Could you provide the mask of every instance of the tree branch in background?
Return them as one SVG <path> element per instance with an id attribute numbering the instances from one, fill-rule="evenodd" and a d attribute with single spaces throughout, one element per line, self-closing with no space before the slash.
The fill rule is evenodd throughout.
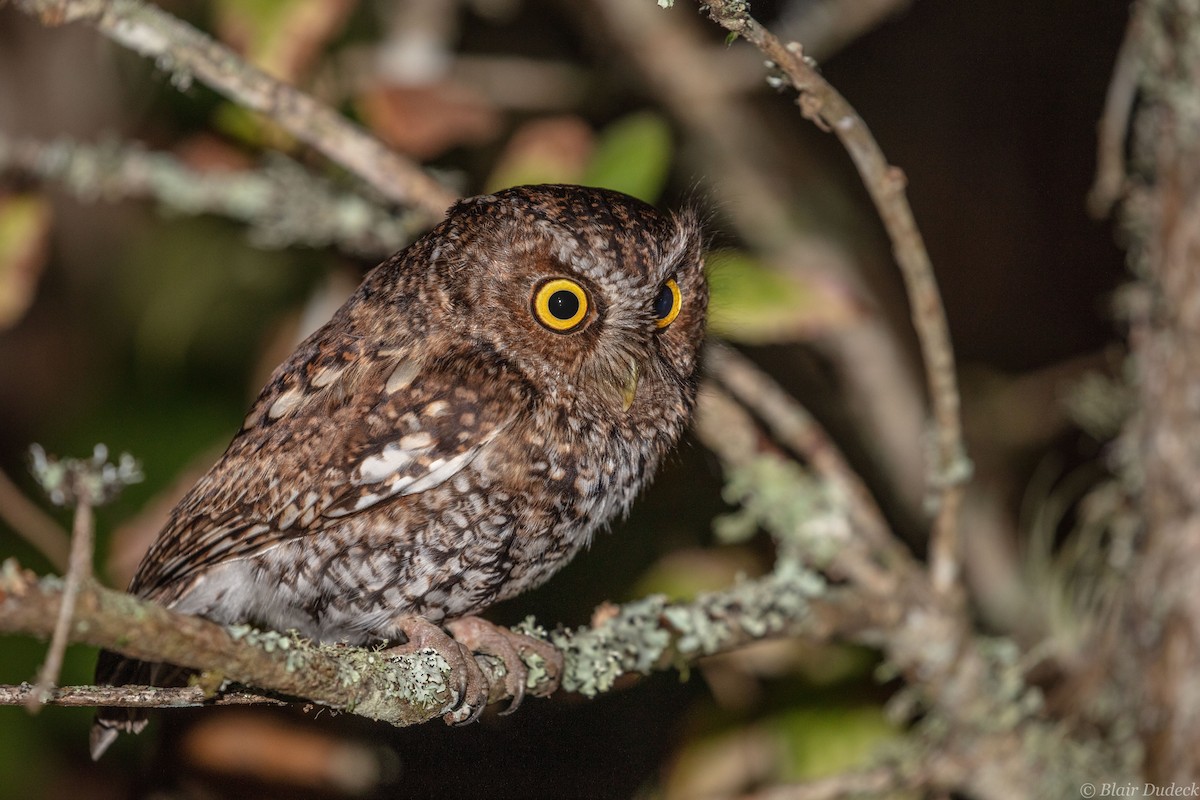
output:
<path id="1" fill-rule="evenodd" d="M 20 536 L 35 548 L 60 572 L 66 572 L 68 567 L 70 544 L 70 538 L 49 515 L 27 497 L 21 491 L 4 472 L 0 469 L 0 517 Z"/>
<path id="2" fill-rule="evenodd" d="M 153 198 L 165 212 L 181 214 L 215 213 L 248 224 L 253 243 L 267 247 L 335 245 L 349 253 L 374 257 L 390 254 L 411 242 L 426 219 L 423 215 L 395 215 L 381 203 L 352 192 L 339 192 L 327 181 L 282 156 L 269 157 L 261 170 L 228 172 L 193 170 L 171 154 L 151 152 L 139 145 L 110 142 L 88 144 L 62 139 L 47 142 L 9 137 L 0 132 L 0 173 L 17 173 L 60 184 L 77 197 L 112 201 L 130 198 Z"/>
<path id="3" fill-rule="evenodd" d="M 776 66 L 799 94 L 798 102 L 804 115 L 839 138 L 854 162 L 886 228 L 907 289 L 914 327 L 920 341 L 935 425 L 936 459 L 930 482 L 932 497 L 937 503 L 937 515 L 930 543 L 930 560 L 934 587 L 940 593 L 954 592 L 959 584 L 958 512 L 962 497 L 962 485 L 971 473 L 963 441 L 958 386 L 945 312 L 927 252 L 905 195 L 905 177 L 898 168 L 890 166 L 861 117 L 831 85 L 821 77 L 796 44 L 785 45 L 748 14 L 745 3 L 716 0 L 702 4 L 714 21 L 758 47 Z"/>
<path id="4" fill-rule="evenodd" d="M 1105 218 L 1120 198 L 1127 181 L 1125 153 L 1130 120 L 1142 75 L 1142 38 L 1145 34 L 1143 18 L 1149 6 L 1143 3 L 1133 3 L 1131 10 L 1131 17 L 1120 48 L 1106 95 L 1103 113 L 1098 126 L 1097 157 L 1096 175 L 1088 197 L 1088 209 L 1095 218 Z"/>
<path id="5" fill-rule="evenodd" d="M 389 149 L 366 131 L 308 95 L 269 76 L 199 30 L 156 7 L 136 0 L 13 0 L 20 10 L 38 16 L 44 24 L 53 25 L 81 21 L 91 25 L 113 40 L 155 61 L 157 66 L 172 73 L 175 82 L 185 85 L 194 77 L 245 108 L 262 113 L 299 140 L 305 142 L 368 184 L 390 201 L 413 209 L 427 225 L 439 221 L 457 196 L 415 164 Z"/>
<path id="6" fill-rule="evenodd" d="M 774 538 L 781 562 L 813 563 L 843 577 L 877 625 L 863 629 L 855 639 L 880 649 L 891 667 L 905 678 L 922 719 L 914 734 L 939 756 L 929 772 L 929 785 L 986 800 L 1020 797 L 1059 797 L 1075 792 L 1082 782 L 1115 772 L 1119 762 L 1104 742 L 1069 737 L 1066 727 L 1043 718 L 1040 693 L 1027 685 L 1014 643 L 975 635 L 963 606 L 935 590 L 928 575 L 893 536 L 876 545 L 854 522 L 849 507 L 853 500 L 818 483 L 817 487 L 769 445 L 746 410 L 721 390 L 708 384 L 702 391 L 697 412 L 697 432 L 702 442 L 719 456 L 726 471 L 727 499 L 741 503 Z M 752 380 L 756 392 L 768 399 L 751 403 L 765 417 L 779 415 L 766 375 L 745 375 L 718 355 L 716 375 L 745 390 Z M 787 408 L 786 415 L 796 417 L 796 408 Z M 820 497 L 834 505 L 832 514 Z"/>

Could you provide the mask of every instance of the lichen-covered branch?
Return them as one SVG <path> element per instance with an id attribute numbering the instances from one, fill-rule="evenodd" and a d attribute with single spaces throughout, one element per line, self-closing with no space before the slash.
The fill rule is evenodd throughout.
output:
<path id="1" fill-rule="evenodd" d="M 314 644 L 294 635 L 256 631 L 245 626 L 224 627 L 200 618 L 181 615 L 130 595 L 108 590 L 88 580 L 81 586 L 70 634 L 73 642 L 108 648 L 137 659 L 175 663 L 278 696 L 306 700 L 400 726 L 420 723 L 444 714 L 453 704 L 448 663 L 430 650 L 403 657 L 355 647 Z M 778 570 L 765 578 L 743 581 L 726 590 L 703 595 L 688 603 L 670 603 L 658 595 L 606 610 L 594 624 L 570 631 L 547 632 L 529 620 L 524 632 L 541 635 L 565 650 L 564 688 L 591 696 L 609 690 L 620 675 L 673 668 L 768 637 L 795 636 L 824 641 L 832 637 L 853 637 L 880 624 L 850 592 L 826 586 L 814 572 Z M 9 559 L 0 568 L 0 632 L 46 636 L 54 625 L 63 588 L 59 578 L 38 578 Z M 154 692 L 145 687 L 126 688 L 104 696 L 106 704 L 148 706 L 191 704 L 199 699 L 189 692 Z M 0 705 L 27 698 L 28 692 L 11 687 L 0 693 Z M 492 680 L 491 703 L 506 699 L 502 680 Z M 488 668 L 496 678 L 503 675 L 502 663 L 489 661 Z M 542 676 L 531 664 L 530 681 Z M 77 688 L 69 694 L 77 699 L 85 689 Z"/>
<path id="2" fill-rule="evenodd" d="M 200 171 L 190 168 L 173 155 L 147 151 L 143 146 L 112 141 L 90 144 L 61 139 L 50 141 L 12 138 L 0 133 L 0 173 L 14 173 L 61 185 L 82 200 L 154 199 L 165 212 L 179 214 L 217 214 L 248 224 L 253 242 L 264 247 L 335 245 L 350 253 L 374 257 L 388 255 L 411 242 L 425 218 L 420 215 L 397 215 L 385 209 L 382 203 L 352 192 L 339 192 L 327 181 L 282 156 L 268 158 L 262 169 L 242 171 Z"/>
<path id="3" fill-rule="evenodd" d="M 1123 477 L 1137 500 L 1142 525 L 1137 538 L 1137 558 L 1121 585 L 1121 636 L 1113 638 L 1106 671 L 1116 685 L 1105 687 L 1120 697 L 1145 749 L 1145 780 L 1186 786 L 1200 780 L 1200 670 L 1200 593 L 1196 590 L 1200 567 L 1200 349 L 1195 346 L 1200 330 L 1200 139 L 1195 135 L 1200 126 L 1200 6 L 1178 0 L 1143 0 L 1132 5 L 1130 29 L 1114 81 L 1135 81 L 1137 102 L 1131 125 L 1128 172 L 1121 181 L 1126 191 L 1121 213 L 1135 285 L 1137 301 L 1126 303 L 1137 410 L 1127 423 L 1122 442 L 1135 457 Z M 1109 106 L 1119 121 L 1126 110 Z"/>
<path id="4" fill-rule="evenodd" d="M 366 131 L 308 95 L 273 78 L 210 37 L 161 9 L 139 0 L 14 0 L 15 6 L 51 25 L 80 21 L 91 25 L 118 43 L 154 61 L 158 67 L 171 73 L 176 83 L 185 86 L 195 77 L 245 108 L 262 113 L 299 140 L 305 142 L 364 181 L 389 200 L 412 209 L 427 223 L 438 221 L 457 196 L 410 161 L 389 149 Z"/>
<path id="5" fill-rule="evenodd" d="M 398 725 L 416 724 L 446 712 L 454 703 L 447 679 L 449 667 L 442 658 L 431 652 L 389 658 L 365 649 L 319 646 L 289 635 L 241 628 L 228 629 L 203 619 L 178 614 L 133 596 L 109 590 L 88 581 L 81 585 L 70 631 L 71 641 L 112 649 L 137 659 L 167 662 L 212 673 L 234 682 L 310 701 Z M 55 578 L 40 579 L 8 559 L 0 569 L 0 632 L 44 636 L 53 628 L 62 596 L 62 582 Z"/>
<path id="6" fill-rule="evenodd" d="M 702 5 L 715 22 L 753 43 L 766 55 L 799 94 L 798 102 L 804 115 L 839 138 L 859 172 L 886 229 L 908 293 L 913 323 L 920 342 L 935 424 L 936 460 L 930 486 L 939 507 L 929 546 L 933 587 L 945 594 L 958 586 L 958 509 L 961 502 L 962 484 L 971 473 L 963 442 L 959 390 L 945 312 L 929 258 L 905 193 L 904 173 L 889 164 L 860 115 L 808 62 L 799 45 L 782 43 L 750 15 L 746 3 L 739 0 L 707 0 Z"/>
<path id="7" fill-rule="evenodd" d="M 803 574 L 808 564 L 841 577 L 863 608 L 870 609 L 870 621 L 855 637 L 880 649 L 894 673 L 906 679 L 905 695 L 923 719 L 916 732 L 939 757 L 930 772 L 929 785 L 979 798 L 1050 797 L 1069 796 L 1082 782 L 1118 772 L 1113 781 L 1130 777 L 1103 742 L 1071 738 L 1066 728 L 1044 717 L 1040 694 L 1025 682 L 1019 649 L 1010 641 L 977 636 L 960 604 L 934 590 L 929 576 L 896 539 L 875 542 L 856 527 L 844 504 L 851 498 L 828 487 L 768 445 L 747 411 L 711 383 L 702 390 L 698 410 L 698 435 L 719 456 L 728 475 L 726 497 L 742 505 L 748 526 L 760 525 L 775 538 L 779 559 L 775 573 L 792 568 Z M 735 374 L 732 383 L 750 379 L 757 385 L 769 380 L 763 375 Z M 718 362 L 718 376 L 729 380 L 732 361 Z M 765 409 L 772 414 L 796 409 Z"/>
<path id="8" fill-rule="evenodd" d="M 68 707 L 87 707 L 106 706 L 152 708 L 173 708 L 236 705 L 286 705 L 286 701 L 264 695 L 232 691 L 215 694 L 201 686 L 163 688 L 151 686 L 77 686 L 53 688 L 39 695 L 32 684 L 24 683 L 17 685 L 0 685 L 0 706 L 28 705 L 31 699 L 37 697 L 38 704 Z"/>

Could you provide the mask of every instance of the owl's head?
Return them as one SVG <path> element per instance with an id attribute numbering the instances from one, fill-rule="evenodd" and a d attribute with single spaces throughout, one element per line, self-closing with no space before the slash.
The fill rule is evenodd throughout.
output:
<path id="1" fill-rule="evenodd" d="M 451 210 L 430 257 L 462 334 L 491 349 L 521 374 L 538 392 L 586 412 L 649 415 L 671 412 L 686 416 L 694 396 L 698 351 L 703 339 L 708 294 L 704 276 L 700 229 L 694 214 L 665 215 L 635 198 L 614 191 L 565 185 L 522 186 L 462 201 Z"/>

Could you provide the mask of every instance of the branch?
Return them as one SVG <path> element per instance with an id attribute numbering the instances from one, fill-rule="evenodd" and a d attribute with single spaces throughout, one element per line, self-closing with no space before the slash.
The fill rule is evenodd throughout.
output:
<path id="1" fill-rule="evenodd" d="M 441 657 L 429 652 L 388 658 L 365 649 L 315 645 L 290 635 L 252 631 L 243 627 L 228 629 L 204 619 L 175 613 L 150 602 L 98 586 L 92 579 L 81 583 L 70 633 L 70 641 L 111 649 L 133 658 L 209 671 L 245 686 L 261 687 L 282 695 L 301 698 L 397 725 L 417 724 L 445 712 L 454 704 L 448 681 L 449 667 Z M 63 594 L 61 580 L 54 578 L 39 579 L 10 559 L 0 566 L 0 631 L 44 637 L 53 629 Z"/>
<path id="2" fill-rule="evenodd" d="M 79 686 L 52 688 L 38 695 L 33 684 L 23 683 L 15 686 L 0 686 L 0 706 L 28 705 L 34 697 L 37 704 L 67 707 L 92 707 L 99 706 L 153 708 L 171 708 L 236 705 L 287 705 L 286 701 L 268 696 L 243 692 L 223 692 L 214 696 L 202 686 L 167 688 L 148 686 Z"/>
<path id="3" fill-rule="evenodd" d="M 415 210 L 428 224 L 437 221 L 458 197 L 414 164 L 386 147 L 368 132 L 310 96 L 267 75 L 212 38 L 157 7 L 135 0 L 15 0 L 15 5 L 25 13 L 38 16 L 47 26 L 79 21 L 90 24 L 116 42 L 153 60 L 158 67 L 172 73 L 175 82 L 186 86 L 194 76 L 242 107 L 264 114 L 297 139 L 308 144 L 367 183 L 387 199 Z"/>
<path id="4" fill-rule="evenodd" d="M 398 216 L 364 196 L 351 192 L 339 192 L 327 181 L 283 157 L 270 158 L 260 170 L 227 172 L 193 170 L 171 154 L 150 152 L 138 145 L 107 142 L 93 145 L 62 139 L 46 142 L 31 139 L 9 138 L 0 132 L 0 172 L 13 172 L 64 185 L 75 196 L 86 200 L 100 198 L 111 201 L 129 198 L 153 198 L 165 211 L 184 214 L 213 213 L 249 224 L 252 241 L 267 248 L 300 245 L 319 247 L 334 244 L 351 253 L 379 257 L 396 251 L 412 240 L 424 219 L 421 215 Z"/>
<path id="5" fill-rule="evenodd" d="M 726 471 L 726 498 L 742 503 L 752 522 L 760 525 L 775 537 L 778 556 L 777 575 L 792 565 L 813 563 L 848 580 L 846 587 L 871 616 L 854 638 L 882 650 L 888 670 L 904 677 L 908 686 L 898 697 L 913 706 L 916 739 L 938 757 L 929 774 L 929 785 L 983 799 L 1067 796 L 1086 780 L 1112 779 L 1119 760 L 1106 743 L 1090 739 L 1042 717 L 1040 693 L 1026 684 L 1016 644 L 975 635 L 962 604 L 935 590 L 927 573 L 893 536 L 877 545 L 854 522 L 853 514 L 839 503 L 854 501 L 839 492 L 822 491 L 822 484 L 835 483 L 845 477 L 813 479 L 772 448 L 746 410 L 710 383 L 702 391 L 696 415 L 699 439 L 719 456 Z M 718 375 L 746 392 L 752 406 L 778 425 L 790 416 L 794 424 L 805 415 L 799 407 L 772 408 L 777 390 L 765 375 L 737 370 L 737 361 L 717 355 Z M 845 515 L 842 527 L 838 523 L 839 511 Z"/>
<path id="6" fill-rule="evenodd" d="M 930 546 L 933 585 L 941 594 L 953 591 L 959 581 L 957 516 L 964 482 L 971 472 L 963 442 L 959 392 L 945 314 L 929 257 L 904 192 L 905 178 L 901 170 L 889 164 L 864 122 L 850 104 L 818 73 L 797 44 L 785 45 L 748 14 L 746 3 L 733 0 L 713 0 L 701 4 L 716 23 L 755 44 L 777 67 L 799 93 L 798 103 L 804 115 L 822 128 L 833 132 L 846 148 L 876 206 L 889 237 L 907 289 L 914 327 L 921 346 L 935 425 L 937 457 L 930 485 L 939 504 Z"/>
<path id="7" fill-rule="evenodd" d="M 68 570 L 47 654 L 38 675 L 37 683 L 27 699 L 26 706 L 30 713 L 37 713 L 40 706 L 40 700 L 57 681 L 69 639 L 69 631 L 80 588 L 83 582 L 92 578 L 94 523 L 91 500 L 79 498 L 75 507 L 73 529 Z"/>
<path id="8" fill-rule="evenodd" d="M 408 656 L 386 656 L 377 651 L 340 645 L 319 645 L 290 634 L 254 631 L 245 626 L 223 627 L 201 618 L 178 614 L 153 603 L 102 587 L 90 580 L 81 583 L 70 632 L 70 641 L 110 649 L 133 658 L 205 670 L 222 678 L 275 695 L 301 699 L 399 726 L 413 725 L 440 716 L 454 706 L 449 664 L 430 650 Z M 744 581 L 724 591 L 706 594 L 689 603 L 669 603 L 659 595 L 605 611 L 592 626 L 548 633 L 527 621 L 525 631 L 543 636 L 564 650 L 566 660 L 563 687 L 590 696 L 609 690 L 622 675 L 673 668 L 765 638 L 788 636 L 824 641 L 834 637 L 853 637 L 880 624 L 848 591 L 828 588 L 812 575 L 771 575 L 755 581 Z M 9 559 L 0 568 L 0 632 L 46 637 L 55 625 L 63 592 L 60 578 L 38 578 Z M 47 703 L 85 705 L 84 697 L 102 698 L 105 704 L 153 707 L 197 704 L 201 699 L 191 690 L 150 690 L 146 687 L 125 687 L 90 696 L 104 687 L 86 687 L 50 693 Z M 489 661 L 492 689 L 489 702 L 505 700 L 502 663 Z M 0 705 L 26 701 L 28 689 L 10 686 L 0 693 Z M 230 702 L 254 702 L 243 696 Z"/>
<path id="9" fill-rule="evenodd" d="M 1127 180 L 1125 157 L 1126 137 L 1144 66 L 1142 52 L 1145 25 L 1143 19 L 1150 5 L 1144 3 L 1135 3 L 1132 7 L 1130 20 L 1118 54 L 1106 95 L 1103 113 L 1098 126 L 1097 161 L 1095 179 L 1088 196 L 1088 210 L 1095 218 L 1106 217 L 1122 194 Z"/>

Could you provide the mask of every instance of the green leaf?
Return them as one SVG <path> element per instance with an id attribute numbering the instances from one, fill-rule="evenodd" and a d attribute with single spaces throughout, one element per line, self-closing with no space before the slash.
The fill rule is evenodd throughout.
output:
<path id="1" fill-rule="evenodd" d="M 594 153 L 583 178 L 583 184 L 617 190 L 649 202 L 656 201 L 664 189 L 673 153 L 673 145 L 669 126 L 663 116 L 650 112 L 641 112 L 620 119 L 606 127 L 601 133 Z"/>
<path id="2" fill-rule="evenodd" d="M 49 202 L 39 195 L 2 195 L 0 199 L 0 330 L 15 324 L 23 315 L 32 302 L 45 259 L 47 238 L 49 233 L 51 212 Z"/>
<path id="3" fill-rule="evenodd" d="M 731 341 L 754 345 L 778 343 L 810 339 L 842 328 L 856 320 L 861 313 L 850 291 L 829 280 L 789 274 L 770 268 L 749 254 L 739 250 L 718 250 L 708 254 L 707 265 L 711 294 L 709 313 L 709 331 Z"/>
<path id="4" fill-rule="evenodd" d="M 881 747 L 898 741 L 901 735 L 886 719 L 882 709 L 875 706 L 833 706 L 824 708 L 803 708 L 789 709 L 772 717 L 769 723 L 783 741 L 791 756 L 786 762 L 788 775 L 781 776 L 790 781 L 809 780 L 867 766 L 878 753 Z"/>

